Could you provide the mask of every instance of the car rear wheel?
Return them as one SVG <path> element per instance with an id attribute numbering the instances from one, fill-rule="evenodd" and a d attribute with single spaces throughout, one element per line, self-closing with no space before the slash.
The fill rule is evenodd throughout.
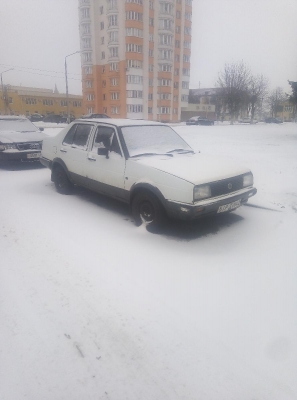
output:
<path id="1" fill-rule="evenodd" d="M 134 219 L 136 226 L 139 226 L 143 224 L 153 226 L 159 226 L 163 224 L 165 220 L 165 213 L 161 204 L 155 196 L 149 192 L 143 191 L 137 193 L 133 199 L 131 207 L 132 209 L 132 215 Z"/>
<path id="2" fill-rule="evenodd" d="M 68 178 L 66 173 L 63 167 L 57 166 L 54 170 L 54 182 L 56 189 L 60 194 L 64 194 L 66 195 L 71 193 L 73 189 L 73 185 L 72 184 Z"/>

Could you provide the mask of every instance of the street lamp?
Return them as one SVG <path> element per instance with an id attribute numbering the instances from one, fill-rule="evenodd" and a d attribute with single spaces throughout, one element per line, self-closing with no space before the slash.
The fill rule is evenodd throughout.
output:
<path id="1" fill-rule="evenodd" d="M 68 83 L 67 68 L 67 59 L 68 57 L 78 53 L 81 53 L 81 51 L 77 51 L 75 52 L 70 54 L 65 57 L 65 73 L 66 89 L 67 113 L 67 123 L 71 122 L 70 121 L 69 103 Z"/>
<path id="2" fill-rule="evenodd" d="M 11 68 L 9 69 L 4 71 L 0 73 L 1 77 L 1 83 L 2 91 L 2 95 L 4 107 L 4 111 L 6 114 L 6 96 L 4 92 L 4 87 L 2 75 L 7 72 L 12 70 L 15 68 Z"/>

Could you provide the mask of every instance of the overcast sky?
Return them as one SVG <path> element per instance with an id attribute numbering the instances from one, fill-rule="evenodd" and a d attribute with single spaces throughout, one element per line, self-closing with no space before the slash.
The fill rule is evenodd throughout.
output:
<path id="1" fill-rule="evenodd" d="M 213 87 L 219 71 L 223 68 L 224 64 L 243 60 L 251 69 L 254 74 L 261 73 L 269 79 L 271 88 L 280 87 L 289 92 L 288 79 L 297 81 L 297 0 L 193 0 L 191 76 L 190 88 Z M 52 89 L 57 85 L 59 91 L 65 93 L 64 56 L 79 50 L 78 17 L 78 0 L 0 0 L 0 73 L 13 66 L 14 70 L 3 74 L 4 84 L 40 87 Z M 69 84 L 69 93 L 81 94 L 80 65 L 80 54 L 68 58 Z"/>

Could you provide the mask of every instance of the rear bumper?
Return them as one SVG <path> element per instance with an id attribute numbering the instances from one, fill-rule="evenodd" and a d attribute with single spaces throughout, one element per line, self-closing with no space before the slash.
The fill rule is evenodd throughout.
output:
<path id="1" fill-rule="evenodd" d="M 39 151 L 1 151 L 0 154 L 0 161 L 27 161 L 25 162 L 39 161 L 41 157 L 37 157 L 34 155 L 39 154 L 40 156 L 41 150 L 37 150 Z"/>
<path id="2" fill-rule="evenodd" d="M 251 188 L 247 189 L 244 189 L 235 193 L 234 195 L 220 196 L 220 198 L 210 199 L 205 200 L 198 203 L 192 204 L 177 203 L 175 202 L 167 201 L 165 206 L 168 216 L 172 218 L 186 220 L 193 220 L 198 219 L 204 216 L 208 216 L 218 214 L 219 209 L 221 206 L 225 206 L 226 210 L 222 212 L 233 211 L 240 206 L 246 203 L 250 197 L 254 196 L 257 192 L 257 188 Z M 230 208 L 227 206 L 230 205 Z"/>

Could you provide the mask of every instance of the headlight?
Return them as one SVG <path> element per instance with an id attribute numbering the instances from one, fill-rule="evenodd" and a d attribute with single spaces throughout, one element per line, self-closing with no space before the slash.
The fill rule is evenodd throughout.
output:
<path id="1" fill-rule="evenodd" d="M 253 184 L 253 174 L 251 173 L 249 173 L 243 176 L 243 187 L 245 187 L 252 186 Z"/>
<path id="2" fill-rule="evenodd" d="M 16 145 L 14 144 L 0 144 L 0 151 L 2 151 L 10 149 L 16 149 Z"/>
<path id="3" fill-rule="evenodd" d="M 195 186 L 194 189 L 194 201 L 197 200 L 205 199 L 206 198 L 211 197 L 211 189 L 209 185 L 203 185 L 199 186 Z"/>

